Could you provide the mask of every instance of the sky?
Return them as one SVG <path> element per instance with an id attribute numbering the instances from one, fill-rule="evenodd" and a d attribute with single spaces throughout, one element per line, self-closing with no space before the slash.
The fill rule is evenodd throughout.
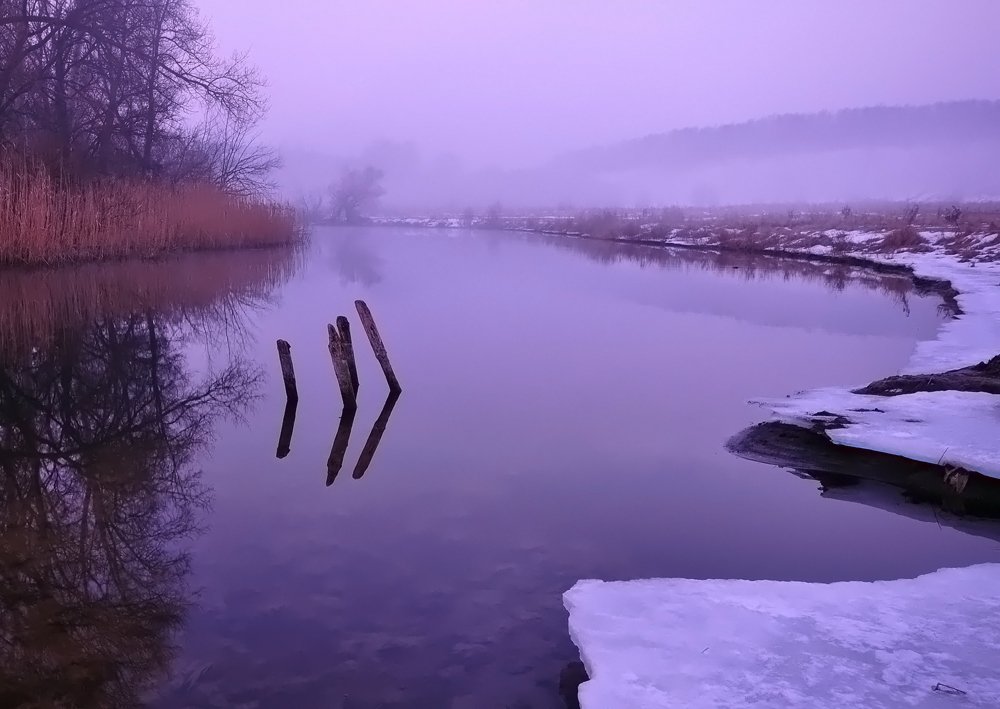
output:
<path id="1" fill-rule="evenodd" d="M 268 79 L 271 109 L 262 136 L 278 146 L 349 152 L 376 140 L 413 141 L 425 155 L 454 154 L 470 165 L 512 167 L 537 164 L 561 152 L 694 125 L 716 125 L 775 114 L 881 104 L 915 104 L 963 98 L 1000 98 L 1000 0 L 558 0 L 191 0 L 211 24 L 223 51 L 245 50 Z"/>

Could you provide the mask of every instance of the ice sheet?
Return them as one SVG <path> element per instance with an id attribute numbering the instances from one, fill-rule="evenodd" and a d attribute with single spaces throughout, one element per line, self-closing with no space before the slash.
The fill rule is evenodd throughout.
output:
<path id="1" fill-rule="evenodd" d="M 788 708 L 832 709 L 897 707 L 950 708 L 1000 706 L 1000 627 L 994 622 L 1000 612 L 1000 565 L 982 565 L 961 569 L 942 570 L 913 580 L 816 584 L 764 581 L 706 581 L 667 579 L 620 582 L 580 581 L 564 595 L 572 637 L 592 678 L 579 688 L 583 709 L 725 708 Z"/>

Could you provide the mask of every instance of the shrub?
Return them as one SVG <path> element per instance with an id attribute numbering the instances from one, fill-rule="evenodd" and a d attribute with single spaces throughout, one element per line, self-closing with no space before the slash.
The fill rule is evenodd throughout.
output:
<path id="1" fill-rule="evenodd" d="M 928 242 L 916 229 L 908 225 L 891 231 L 884 235 L 881 244 L 881 251 L 913 250 L 925 248 L 928 246 Z"/>

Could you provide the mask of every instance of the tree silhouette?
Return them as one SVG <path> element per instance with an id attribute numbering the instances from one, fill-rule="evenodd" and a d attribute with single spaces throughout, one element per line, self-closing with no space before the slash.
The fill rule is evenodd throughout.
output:
<path id="1" fill-rule="evenodd" d="M 198 531 L 200 513 L 209 502 L 209 493 L 194 465 L 197 453 L 208 444 L 213 420 L 224 414 L 238 414 L 254 395 L 259 374 L 238 360 L 201 381 L 191 380 L 178 346 L 181 328 L 152 311 L 99 319 L 56 339 L 50 347 L 11 359 L 0 370 L 0 706 L 96 707 L 137 705 L 143 693 L 167 670 L 174 653 L 171 637 L 184 618 L 189 559 L 182 542 Z"/>

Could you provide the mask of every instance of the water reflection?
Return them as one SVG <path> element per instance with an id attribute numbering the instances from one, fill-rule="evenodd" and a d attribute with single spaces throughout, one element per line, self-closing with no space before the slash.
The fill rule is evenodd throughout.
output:
<path id="1" fill-rule="evenodd" d="M 48 273 L 6 273 L 0 288 L 0 320 L 4 323 L 0 352 L 0 632 L 0 706 L 75 707 L 134 706 L 167 671 L 175 653 L 173 639 L 189 604 L 187 543 L 201 528 L 202 514 L 211 499 L 196 462 L 211 441 L 213 425 L 219 418 L 244 415 L 257 395 L 262 372 L 236 357 L 195 376 L 185 355 L 186 345 L 209 337 L 216 343 L 244 335 L 239 314 L 260 305 L 281 270 L 259 258 L 243 262 L 252 266 L 245 272 L 211 259 L 89 267 Z"/>
<path id="2" fill-rule="evenodd" d="M 389 394 L 381 411 L 375 422 L 356 465 L 353 474 L 353 479 L 361 479 L 369 468 L 387 427 L 389 419 L 400 396 L 400 392 L 393 390 Z"/>
<path id="3" fill-rule="evenodd" d="M 269 303 L 275 288 L 293 276 L 302 266 L 302 252 L 288 249 L 261 249 L 235 252 L 211 252 L 187 255 L 158 261 L 130 261 L 118 263 L 94 263 L 45 271 L 35 270 L 5 271 L 0 279 L 0 356 L 14 356 L 57 341 L 62 334 L 99 318 L 154 310 L 167 322 L 187 328 L 185 335 L 226 354 L 242 351 L 247 343 L 247 313 Z"/>
<path id="4" fill-rule="evenodd" d="M 331 254 L 331 263 L 340 275 L 343 284 L 356 284 L 369 287 L 382 282 L 383 260 L 374 249 L 370 239 L 365 236 L 363 232 L 357 232 L 353 231 L 336 240 L 335 249 Z"/>
<path id="5" fill-rule="evenodd" d="M 363 478 L 370 466 L 384 435 L 394 408 L 401 394 L 397 391 L 391 391 L 375 421 L 358 459 L 351 477 L 356 480 Z M 331 452 L 327 462 L 327 473 L 326 486 L 331 486 L 335 481 L 343 466 L 348 448 L 357 410 L 349 408 L 343 408 Z"/>
<path id="6" fill-rule="evenodd" d="M 276 455 L 277 459 L 283 459 L 291 452 L 291 441 L 294 429 L 298 401 L 298 397 L 292 398 L 287 398 L 283 415 Z"/>
<path id="7" fill-rule="evenodd" d="M 797 476 L 819 482 L 822 497 L 857 502 L 915 519 L 928 520 L 974 534 L 1000 540 L 1000 533 L 995 524 L 980 524 L 962 519 L 966 514 L 1000 520 L 1000 481 L 971 471 L 960 471 L 961 485 L 950 483 L 941 466 L 911 460 L 877 452 L 835 445 L 823 435 L 803 428 L 776 422 L 768 422 L 751 427 L 734 436 L 727 444 L 730 451 L 743 458 L 789 469 Z"/>
<path id="8" fill-rule="evenodd" d="M 327 462 L 327 471 L 326 486 L 331 486 L 335 481 L 343 465 L 349 443 L 351 433 L 356 415 L 356 408 L 345 407 L 340 418 L 330 455 Z"/>
<path id="9" fill-rule="evenodd" d="M 842 292 L 850 285 L 876 291 L 899 304 L 905 314 L 910 314 L 910 298 L 911 294 L 924 295 L 932 292 L 947 296 L 926 280 L 914 280 L 910 274 L 888 267 L 883 271 L 874 270 L 871 265 L 817 261 L 789 258 L 780 258 L 749 252 L 656 247 L 593 239 L 573 238 L 554 235 L 521 236 L 523 238 L 542 239 L 553 246 L 571 250 L 603 264 L 632 263 L 643 267 L 665 267 L 706 270 L 729 275 L 736 275 L 746 281 L 779 279 L 785 281 L 799 280 L 821 283 L 833 291 Z M 949 296 L 941 306 L 941 315 L 953 315 L 957 310 L 957 304 Z"/>

